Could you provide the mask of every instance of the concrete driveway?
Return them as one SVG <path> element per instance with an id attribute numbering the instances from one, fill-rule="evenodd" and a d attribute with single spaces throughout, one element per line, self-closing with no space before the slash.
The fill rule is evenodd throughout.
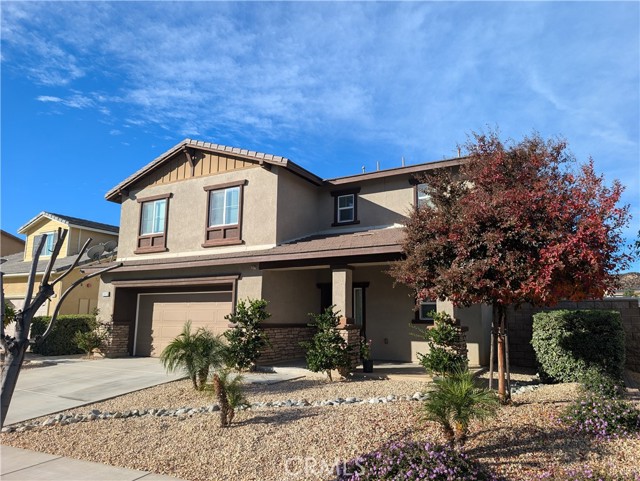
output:
<path id="1" fill-rule="evenodd" d="M 88 404 L 182 378 L 184 374 L 178 373 L 168 376 L 157 358 L 88 359 L 77 357 L 52 357 L 40 359 L 56 363 L 42 367 L 32 367 L 21 371 L 7 416 L 5 425 L 12 424 Z"/>

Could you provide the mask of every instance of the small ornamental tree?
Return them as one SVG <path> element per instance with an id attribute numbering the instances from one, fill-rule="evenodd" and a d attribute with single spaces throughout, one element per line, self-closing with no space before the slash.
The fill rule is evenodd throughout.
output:
<path id="1" fill-rule="evenodd" d="M 517 143 L 504 144 L 495 132 L 474 135 L 465 146 L 468 154 L 457 168 L 433 170 L 420 180 L 431 200 L 412 212 L 406 224 L 406 237 L 403 245 L 405 257 L 392 271 L 396 279 L 415 289 L 417 299 L 449 299 L 457 306 L 468 306 L 478 303 L 492 304 L 494 309 L 492 332 L 497 338 L 498 390 L 503 403 L 510 397 L 505 388 L 505 357 L 506 314 L 508 306 L 529 303 L 536 305 L 552 305 L 563 299 L 599 298 L 617 285 L 617 273 L 628 265 L 631 256 L 621 251 L 623 244 L 621 231 L 628 221 L 628 206 L 617 206 L 623 187 L 617 180 L 609 188 L 594 171 L 593 161 L 578 166 L 562 140 L 544 140 L 535 134 Z"/>
<path id="2" fill-rule="evenodd" d="M 255 370 L 257 360 L 265 346 L 269 344 L 267 335 L 259 324 L 269 318 L 270 314 L 266 311 L 267 301 L 262 299 L 254 300 L 249 299 L 245 301 L 241 301 L 237 304 L 235 312 L 224 317 L 233 324 L 233 327 L 224 333 L 227 343 L 228 364 L 238 370 Z"/>

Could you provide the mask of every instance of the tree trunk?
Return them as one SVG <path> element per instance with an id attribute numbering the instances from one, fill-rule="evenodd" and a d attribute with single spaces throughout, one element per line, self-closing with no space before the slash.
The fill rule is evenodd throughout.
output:
<path id="1" fill-rule="evenodd" d="M 5 420 L 17 382 L 25 354 L 29 345 L 28 340 L 18 345 L 15 345 L 5 353 L 5 359 L 3 365 L 1 379 L 1 391 L 0 426 L 4 426 Z"/>
<path id="2" fill-rule="evenodd" d="M 491 324 L 490 346 L 489 373 L 489 389 L 493 389 L 494 368 L 495 346 L 495 329 L 497 314 L 497 308 L 494 303 L 493 310 L 493 314 Z"/>
<path id="3" fill-rule="evenodd" d="M 507 392 L 506 388 L 505 375 L 506 355 L 505 342 L 506 316 L 506 309 L 504 305 L 498 303 L 497 307 L 498 321 L 497 346 L 498 368 L 498 395 L 501 403 L 506 404 L 510 399 L 510 392 Z"/>
<path id="4" fill-rule="evenodd" d="M 220 409 L 220 427 L 228 427 L 233 417 L 233 408 L 230 407 L 227 397 L 226 389 L 224 384 L 216 372 L 213 377 L 213 382 L 215 391 L 217 396 Z"/>

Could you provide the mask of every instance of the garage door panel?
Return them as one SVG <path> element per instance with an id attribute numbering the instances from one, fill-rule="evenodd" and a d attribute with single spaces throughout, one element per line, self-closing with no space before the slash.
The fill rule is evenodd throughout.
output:
<path id="1" fill-rule="evenodd" d="M 143 356 L 158 356 L 162 351 L 182 330 L 185 323 L 191 320 L 192 332 L 201 327 L 208 329 L 216 334 L 222 334 L 227 328 L 228 321 L 223 318 L 232 311 L 231 293 L 201 293 L 195 294 L 182 293 L 178 294 L 164 294 L 140 295 L 138 322 L 138 334 L 136 338 L 136 355 Z"/>

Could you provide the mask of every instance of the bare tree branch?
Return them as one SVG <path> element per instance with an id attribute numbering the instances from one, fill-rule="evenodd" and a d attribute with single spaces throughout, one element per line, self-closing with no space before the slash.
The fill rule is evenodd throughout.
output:
<path id="1" fill-rule="evenodd" d="M 47 234 L 44 234 L 40 240 L 40 242 L 36 250 L 35 255 L 32 260 L 32 264 L 27 284 L 28 286 L 26 294 L 22 311 L 24 312 L 30 305 L 33 293 L 33 288 L 35 283 L 35 279 L 39 258 L 46 242 Z M 50 264 L 53 260 L 53 256 L 52 255 L 52 260 L 50 260 Z"/>
<path id="2" fill-rule="evenodd" d="M 8 344 L 6 343 L 5 336 L 4 322 L 5 314 L 5 305 L 3 285 L 3 279 L 4 273 L 0 271 L 0 305 L 1 309 L 0 316 L 0 344 L 6 353 L 8 350 Z"/>
<path id="3" fill-rule="evenodd" d="M 50 259 L 42 279 L 41 284 L 47 284 L 56 259 L 58 256 L 68 232 L 66 229 L 58 228 L 57 234 L 58 232 L 57 240 L 55 245 Z"/>
<path id="4" fill-rule="evenodd" d="M 81 258 L 85 252 L 88 246 L 92 240 L 92 238 L 88 238 L 74 261 L 70 267 L 60 276 L 51 283 L 52 287 L 59 282 L 69 274 L 73 271 L 73 270 L 78 264 Z"/>
<path id="5" fill-rule="evenodd" d="M 86 275 L 81 278 L 77 280 L 68 288 L 65 291 L 62 295 L 55 308 L 48 326 L 44 333 L 35 340 L 35 342 L 41 342 L 49 335 L 52 330 L 57 319 L 58 314 L 61 307 L 66 297 L 75 287 L 88 279 L 112 270 L 121 267 L 123 263 L 118 263 L 90 274 Z"/>

